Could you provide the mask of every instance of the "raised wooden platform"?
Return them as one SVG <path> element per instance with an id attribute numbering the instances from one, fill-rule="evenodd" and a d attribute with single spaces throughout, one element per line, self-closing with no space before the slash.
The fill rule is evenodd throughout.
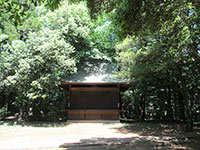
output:
<path id="1" fill-rule="evenodd" d="M 110 124 L 117 123 L 121 123 L 120 120 L 67 120 L 67 123 L 99 123 Z"/>
<path id="2" fill-rule="evenodd" d="M 67 112 L 68 118 L 70 120 L 119 120 L 119 116 L 120 110 L 85 110 L 73 109 L 69 109 L 67 110 L 63 110 L 63 112 Z"/>

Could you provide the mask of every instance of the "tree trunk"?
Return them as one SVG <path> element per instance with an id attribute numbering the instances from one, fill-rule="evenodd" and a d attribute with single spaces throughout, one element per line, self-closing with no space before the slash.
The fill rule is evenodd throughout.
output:
<path id="1" fill-rule="evenodd" d="M 11 97 L 10 92 L 7 92 L 6 95 L 4 104 L 6 107 L 7 111 L 9 111 L 10 107 L 10 101 Z"/>
<path id="2" fill-rule="evenodd" d="M 180 111 L 179 109 L 180 113 L 180 115 L 179 116 L 184 123 L 186 121 L 185 112 L 183 100 L 183 97 L 181 92 L 182 91 L 178 92 L 178 103 Z"/>
<path id="3" fill-rule="evenodd" d="M 172 98 L 171 94 L 172 96 L 171 92 L 171 88 L 169 86 L 168 88 L 167 101 L 167 115 L 166 116 L 167 120 L 173 120 L 173 111 L 171 103 L 171 96 Z"/>
<path id="4" fill-rule="evenodd" d="M 177 67 L 179 78 L 181 82 L 181 86 L 182 90 L 181 90 L 183 97 L 185 101 L 185 109 L 186 123 L 186 127 L 185 131 L 188 132 L 192 132 L 193 130 L 193 126 L 192 115 L 191 106 L 192 108 L 191 103 L 190 96 L 186 85 L 185 78 L 184 78 L 182 69 L 179 65 L 179 67 Z"/>
<path id="5" fill-rule="evenodd" d="M 142 110 L 141 111 L 141 119 L 144 120 L 145 120 L 145 119 L 146 115 L 145 117 L 146 111 L 145 106 L 146 108 L 145 101 L 145 97 L 143 93 L 141 96 L 141 97 Z"/>

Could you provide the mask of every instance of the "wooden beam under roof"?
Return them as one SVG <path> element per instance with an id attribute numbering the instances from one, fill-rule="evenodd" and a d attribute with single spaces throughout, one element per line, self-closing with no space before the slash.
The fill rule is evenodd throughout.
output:
<path id="1" fill-rule="evenodd" d="M 117 84 L 122 85 L 120 84 L 128 85 L 132 85 L 135 83 L 133 82 L 61 82 L 61 85 L 119 85 Z"/>
<path id="2" fill-rule="evenodd" d="M 115 85 L 122 88 L 120 88 L 122 92 L 123 91 L 124 91 L 126 90 L 133 85 L 134 85 L 134 82 L 61 82 L 61 87 L 66 88 L 68 90 L 70 89 L 68 88 L 74 85 L 78 86 L 78 85 L 82 86 L 87 85 L 85 86 L 90 85 L 94 86 L 103 85 Z"/>

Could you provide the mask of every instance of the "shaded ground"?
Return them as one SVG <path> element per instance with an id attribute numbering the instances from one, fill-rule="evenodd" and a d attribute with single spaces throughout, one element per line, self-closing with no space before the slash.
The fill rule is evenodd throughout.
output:
<path id="1" fill-rule="evenodd" d="M 36 150 L 40 149 L 54 150 L 58 150 L 62 149 L 67 150 L 82 150 L 117 149 L 121 150 L 126 149 L 146 150 L 153 149 L 190 149 L 199 150 L 200 146 L 200 127 L 195 127 L 194 133 L 187 133 L 187 134 L 183 132 L 183 125 L 179 124 L 171 123 L 164 123 L 142 122 L 136 122 L 131 124 L 113 123 L 46 123 L 25 123 L 19 124 L 15 122 L 0 122 L 0 150 L 13 149 L 31 149 Z"/>

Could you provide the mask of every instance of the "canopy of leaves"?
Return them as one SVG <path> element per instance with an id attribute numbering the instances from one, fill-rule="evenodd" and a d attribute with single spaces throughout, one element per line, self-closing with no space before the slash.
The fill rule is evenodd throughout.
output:
<path id="1" fill-rule="evenodd" d="M 21 17 L 25 15 L 28 10 L 31 9 L 36 6 L 43 4 L 48 8 L 52 10 L 54 10 L 58 8 L 60 4 L 61 0 L 22 0 L 24 1 L 16 0 L 0 0 L 0 17 L 2 17 L 6 15 L 8 15 L 9 19 L 14 21 L 15 25 L 17 25 L 20 21 L 21 23 Z"/>
<path id="2" fill-rule="evenodd" d="M 93 26 L 91 35 L 90 35 L 94 44 L 94 47 L 101 52 L 104 56 L 102 56 L 100 57 L 109 56 L 109 58 L 113 58 L 114 59 L 116 55 L 115 49 L 115 45 L 120 42 L 120 40 L 118 36 L 117 37 L 118 28 L 116 28 L 116 27 L 110 19 L 109 15 L 105 13 L 101 16 L 101 15 L 97 17 L 95 21 Z"/>
<path id="3" fill-rule="evenodd" d="M 55 93 L 59 87 L 58 86 L 62 77 L 66 75 L 75 71 L 75 60 L 70 57 L 74 50 L 73 46 L 67 43 L 62 36 L 60 36 L 58 31 L 53 31 L 47 30 L 42 32 L 30 34 L 25 44 L 23 41 L 13 41 L 12 45 L 8 45 L 6 49 L 2 52 L 1 59 L 2 66 L 1 67 L 1 73 L 4 73 L 1 76 L 1 87 L 4 87 L 8 93 L 12 92 L 16 92 L 17 96 L 21 101 L 14 101 L 23 108 L 28 105 L 33 107 L 33 104 L 38 103 L 43 100 L 51 102 L 55 101 L 56 95 Z"/>
<path id="4" fill-rule="evenodd" d="M 157 10 L 159 21 L 153 20 L 157 18 L 151 15 L 152 12 L 148 12 L 145 8 L 150 5 L 155 7 L 149 7 L 154 9 L 156 9 L 157 4 L 146 0 L 145 2 L 141 3 L 139 8 L 144 8 L 143 13 L 139 13 L 139 18 L 131 19 L 134 26 L 128 26 L 128 22 L 121 26 L 125 31 L 123 34 L 127 31 L 131 31 L 136 35 L 126 39 L 122 44 L 118 45 L 118 49 L 119 55 L 118 59 L 121 69 L 120 76 L 127 78 L 134 79 L 136 83 L 135 89 L 133 95 L 139 95 L 135 98 L 139 100 L 144 99 L 151 102 L 146 103 L 154 109 L 162 110 L 165 103 L 167 104 L 166 111 L 167 111 L 166 115 L 171 118 L 175 118 L 175 113 L 179 114 L 178 119 L 185 120 L 190 124 L 187 129 L 191 130 L 192 119 L 197 119 L 192 113 L 197 114 L 199 106 L 199 96 L 199 92 L 196 92 L 199 90 L 200 56 L 199 22 L 199 6 L 194 2 L 178 1 L 174 2 L 166 1 L 167 5 L 163 7 L 164 11 Z M 166 3 L 161 1 L 158 6 L 161 6 Z M 150 17 L 153 21 L 152 23 L 145 17 Z M 137 26 L 137 22 L 141 22 L 144 23 Z M 178 112 L 177 112 L 176 108 L 180 108 Z M 164 111 L 161 116 L 165 116 Z M 159 101 L 163 99 L 163 103 Z M 150 105 L 160 105 L 158 106 L 152 106 Z M 132 5 L 133 10 L 136 10 Z M 147 19 L 146 23 L 143 21 Z"/>
<path id="5" fill-rule="evenodd" d="M 44 118 L 48 116 L 52 113 L 60 110 L 62 106 L 63 100 L 58 101 L 60 88 L 59 85 L 62 79 L 70 74 L 74 73 L 76 70 L 76 63 L 82 58 L 88 57 L 92 48 L 92 41 L 90 37 L 91 29 L 93 25 L 90 20 L 90 17 L 87 9 L 84 3 L 70 5 L 66 2 L 63 2 L 61 7 L 53 12 L 47 10 L 43 7 L 36 8 L 34 11 L 27 11 L 29 15 L 24 17 L 24 24 L 17 27 L 20 31 L 26 32 L 21 39 L 8 41 L 9 36 L 1 34 L 0 39 L 1 52 L 0 59 L 1 63 L 0 68 L 0 84 L 1 90 L 4 90 L 8 94 L 15 93 L 15 99 L 13 105 L 17 108 L 21 108 L 25 116 L 31 115 Z M 31 19 L 36 21 L 31 23 Z"/>

